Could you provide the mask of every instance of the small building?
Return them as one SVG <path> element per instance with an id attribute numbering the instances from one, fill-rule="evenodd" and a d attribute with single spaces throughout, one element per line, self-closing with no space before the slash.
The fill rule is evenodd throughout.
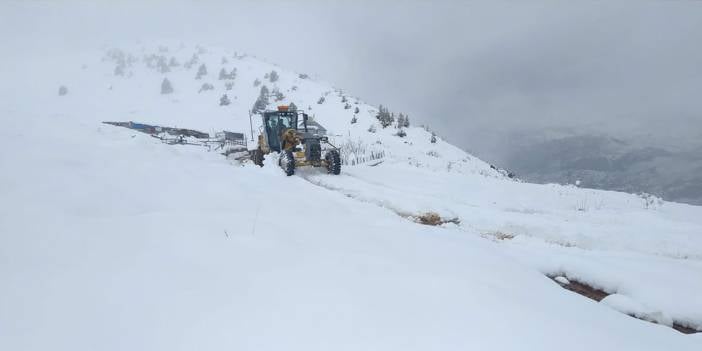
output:
<path id="1" fill-rule="evenodd" d="M 315 121 L 311 119 L 307 121 L 307 127 L 310 132 L 320 135 L 326 135 L 327 131 L 324 127 Z M 304 128 L 304 126 L 301 127 Z"/>

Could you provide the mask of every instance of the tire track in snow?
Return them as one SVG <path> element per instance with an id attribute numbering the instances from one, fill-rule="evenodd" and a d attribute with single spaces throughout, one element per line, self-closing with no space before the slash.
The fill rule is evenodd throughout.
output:
<path id="1" fill-rule="evenodd" d="M 359 192 L 353 192 L 338 186 L 334 186 L 319 179 L 320 175 L 310 172 L 298 172 L 297 174 L 299 177 L 313 185 L 342 194 L 346 197 L 359 202 L 371 204 L 388 210 L 403 218 L 418 224 L 429 225 L 421 220 L 422 216 L 433 212 L 419 213 L 413 213 L 409 211 L 403 210 L 394 205 L 389 201 L 381 200 L 363 195 Z M 454 223 L 456 227 L 465 231 L 465 228 L 461 228 L 460 221 L 457 217 L 450 219 L 440 217 L 441 223 L 433 226 L 441 227 L 441 224 L 450 223 Z M 368 182 L 358 177 L 347 174 L 343 174 L 333 177 L 343 177 L 352 178 L 361 182 L 382 188 L 383 184 L 379 183 Z"/>

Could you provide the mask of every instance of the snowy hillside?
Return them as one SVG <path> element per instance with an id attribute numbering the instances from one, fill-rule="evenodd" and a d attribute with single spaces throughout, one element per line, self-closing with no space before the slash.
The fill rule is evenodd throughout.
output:
<path id="1" fill-rule="evenodd" d="M 399 132 L 396 123 L 384 129 L 376 118 L 378 108 L 365 104 L 361 99 L 327 84 L 310 78 L 307 74 L 294 72 L 232 50 L 220 50 L 174 45 L 174 48 L 107 49 L 87 57 L 80 63 L 71 63 L 72 71 L 63 71 L 55 77 L 56 86 L 65 85 L 70 93 L 56 101 L 64 111 L 81 112 L 89 122 L 106 121 L 131 121 L 154 125 L 194 129 L 213 134 L 218 131 L 226 130 L 245 134 L 250 143 L 252 129 L 249 113 L 264 87 L 270 92 L 268 109 L 293 103 L 325 127 L 332 143 L 339 145 L 347 143 L 359 144 L 369 152 L 373 150 L 385 150 L 393 159 L 403 159 L 423 167 L 446 168 L 450 161 L 453 172 L 478 172 L 501 176 L 482 161 L 472 158 L 461 150 L 437 138 L 435 144 L 431 143 L 431 133 L 416 125 L 402 130 L 408 135 L 402 138 L 395 135 Z M 161 94 L 161 86 L 165 77 L 173 88 L 172 94 Z M 259 135 L 260 117 L 253 116 L 253 135 Z M 234 75 L 234 79 L 219 79 L 220 70 Z M 225 93 L 231 104 L 220 106 L 220 100 Z M 205 84 L 211 84 L 213 90 L 202 90 Z M 207 73 L 198 77 L 202 66 Z M 274 80 L 269 76 L 273 71 L 278 78 Z M 275 96 L 275 92 L 282 93 L 282 99 Z M 372 125 L 376 132 L 368 132 Z M 226 84 L 232 84 L 229 91 Z"/>
<path id="2" fill-rule="evenodd" d="M 432 144 L 430 131 L 411 125 L 400 138 L 396 126 L 382 128 L 375 117 L 379 109 L 322 81 L 231 50 L 170 45 L 160 49 L 154 47 L 96 51 L 68 57 L 34 58 L 8 71 L 0 85 L 0 115 L 3 119 L 0 140 L 0 337 L 1 350 L 415 350 L 700 350 L 702 343 L 702 291 L 702 208 L 622 193 L 581 189 L 570 186 L 527 184 L 510 179 L 486 163 L 439 139 Z M 234 161 L 200 146 L 172 145 L 133 130 L 101 124 L 105 121 L 127 121 L 213 132 L 226 130 L 250 135 L 249 114 L 263 85 L 286 96 L 267 105 L 294 103 L 326 128 L 333 144 L 354 144 L 384 152 L 383 161 L 344 166 L 339 177 L 309 169 L 287 178 L 269 159 L 263 168 Z M 582 285 L 601 294 L 598 302 L 571 291 Z M 434 226 L 420 223 L 429 214 L 437 214 L 444 223 Z M 221 69 L 237 71 L 235 79 L 217 79 Z M 160 94 L 164 77 L 172 83 L 172 94 Z M 163 70 L 160 57 L 178 63 Z M 226 93 L 232 104 L 220 106 L 220 97 Z M 196 54 L 198 59 L 189 69 L 183 66 Z M 208 74 L 195 79 L 201 64 Z M 66 95 L 58 95 L 60 85 L 67 87 Z M 214 89 L 199 92 L 206 82 Z M 272 70 L 280 77 L 271 82 Z"/>

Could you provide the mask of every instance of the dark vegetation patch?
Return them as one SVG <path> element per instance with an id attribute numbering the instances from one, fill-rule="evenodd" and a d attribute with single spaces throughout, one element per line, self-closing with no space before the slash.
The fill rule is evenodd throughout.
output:
<path id="1" fill-rule="evenodd" d="M 586 297 L 598 302 L 602 300 L 610 294 L 586 284 L 581 283 L 573 280 L 569 280 L 569 284 L 563 284 L 557 281 L 556 282 L 563 288 L 579 294 Z M 551 278 L 555 281 L 554 277 Z"/>
<path id="2" fill-rule="evenodd" d="M 460 224 L 460 220 L 457 218 L 443 218 L 438 214 L 434 212 L 426 212 L 428 213 L 421 214 L 415 217 L 414 218 L 416 222 L 421 224 L 428 225 L 436 226 L 441 225 L 447 223 L 453 223 L 457 225 Z"/>
<path id="3" fill-rule="evenodd" d="M 606 297 L 610 295 L 610 294 L 602 290 L 593 287 L 587 284 L 569 279 L 568 285 L 557 280 L 555 278 L 563 275 L 549 275 L 548 277 L 565 289 L 586 297 L 598 302 L 602 301 Z M 677 322 L 674 322 L 672 328 L 684 334 L 693 334 L 702 332 L 702 330 L 697 330 L 681 324 Z M 656 323 L 630 314 L 626 314 L 632 317 L 649 322 Z"/>
<path id="4" fill-rule="evenodd" d="M 509 240 L 514 239 L 515 235 L 513 234 L 508 233 L 500 231 L 487 231 L 489 232 L 485 232 L 481 233 L 481 236 L 485 238 L 501 241 L 504 240 Z"/>

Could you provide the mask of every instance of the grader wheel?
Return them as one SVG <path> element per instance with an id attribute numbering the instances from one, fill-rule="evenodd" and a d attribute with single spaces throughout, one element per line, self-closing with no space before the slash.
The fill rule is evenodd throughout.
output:
<path id="1" fill-rule="evenodd" d="M 263 167 L 263 163 L 264 157 L 263 151 L 260 148 L 253 150 L 251 159 L 254 163 L 255 164 L 261 167 Z"/>
<path id="2" fill-rule="evenodd" d="M 287 176 L 292 176 L 295 172 L 295 161 L 293 153 L 291 150 L 283 150 L 280 156 L 279 161 L 279 165 L 284 171 Z"/>
<path id="3" fill-rule="evenodd" d="M 325 158 L 327 166 L 327 172 L 330 174 L 339 175 L 341 167 L 340 155 L 338 150 L 331 150 L 325 154 Z"/>

